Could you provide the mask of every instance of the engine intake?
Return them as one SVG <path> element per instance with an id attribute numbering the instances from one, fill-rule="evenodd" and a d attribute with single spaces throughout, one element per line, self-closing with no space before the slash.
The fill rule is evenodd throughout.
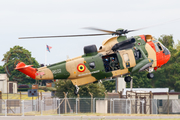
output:
<path id="1" fill-rule="evenodd" d="M 132 48 L 133 47 L 136 40 L 134 39 L 136 38 L 130 38 L 126 40 L 115 44 L 112 48 L 113 51 L 125 49 Z"/>
<path id="2" fill-rule="evenodd" d="M 84 49 L 84 54 L 88 56 L 89 55 L 96 55 L 97 53 L 97 49 L 96 45 L 87 45 L 89 46 L 85 46 Z"/>

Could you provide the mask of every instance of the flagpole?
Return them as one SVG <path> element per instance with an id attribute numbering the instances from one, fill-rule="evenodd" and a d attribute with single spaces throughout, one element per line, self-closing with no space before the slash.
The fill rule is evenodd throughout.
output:
<path id="1" fill-rule="evenodd" d="M 45 46 L 45 65 L 44 66 L 48 65 L 47 64 L 47 43 Z"/>

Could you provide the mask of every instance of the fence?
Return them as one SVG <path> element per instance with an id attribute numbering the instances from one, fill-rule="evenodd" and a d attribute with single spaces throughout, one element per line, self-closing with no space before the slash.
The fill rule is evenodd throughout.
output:
<path id="1" fill-rule="evenodd" d="M 172 100 L 163 100 L 153 99 L 146 101 L 148 100 L 132 99 L 118 99 L 94 98 L 93 99 L 89 98 L 53 98 L 45 99 L 45 98 L 41 100 L 21 100 L 23 101 L 17 100 L 0 100 L 0 116 L 19 115 L 19 116 L 30 115 L 56 115 L 67 114 L 92 113 L 107 113 L 114 114 L 112 113 L 127 114 L 180 114 L 180 99 Z"/>

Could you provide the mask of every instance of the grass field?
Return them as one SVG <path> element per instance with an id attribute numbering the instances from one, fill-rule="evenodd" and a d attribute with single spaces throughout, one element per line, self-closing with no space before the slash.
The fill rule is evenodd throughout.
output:
<path id="1" fill-rule="evenodd" d="M 20 94 L 8 94 L 8 99 L 12 100 L 11 99 L 13 100 L 16 99 L 20 99 Z M 21 94 L 21 100 L 32 100 L 32 97 L 28 97 L 28 95 L 26 94 Z M 2 94 L 2 99 L 7 99 L 7 94 Z M 38 98 L 37 97 L 33 97 L 34 100 Z"/>

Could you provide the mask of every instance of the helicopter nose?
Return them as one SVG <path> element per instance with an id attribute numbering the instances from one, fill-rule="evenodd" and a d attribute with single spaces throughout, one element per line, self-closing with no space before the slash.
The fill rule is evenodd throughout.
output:
<path id="1" fill-rule="evenodd" d="M 165 47 L 163 47 L 164 49 L 163 53 L 166 55 L 170 55 L 170 51 Z"/>
<path id="2" fill-rule="evenodd" d="M 171 55 L 169 54 L 170 55 L 165 55 L 165 62 L 166 64 L 169 60 Z"/>
<path id="3" fill-rule="evenodd" d="M 164 50 L 165 56 L 164 60 L 165 58 L 165 62 L 166 64 L 169 60 L 171 56 L 170 52 L 167 48 L 165 49 Z"/>

